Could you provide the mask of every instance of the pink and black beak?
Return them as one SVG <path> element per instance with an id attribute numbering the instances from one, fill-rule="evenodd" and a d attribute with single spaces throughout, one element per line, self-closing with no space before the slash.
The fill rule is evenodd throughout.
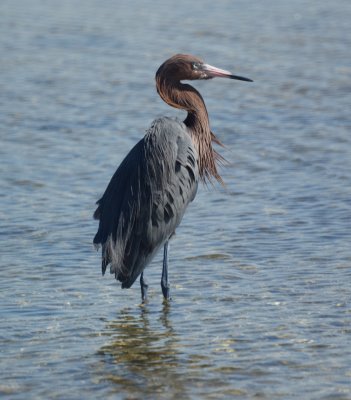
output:
<path id="1" fill-rule="evenodd" d="M 254 81 L 248 78 L 236 75 L 234 75 L 230 72 L 210 65 L 208 64 L 201 64 L 201 70 L 207 75 L 203 78 L 206 79 L 210 79 L 216 77 L 220 77 L 239 80 L 243 81 L 252 82 Z"/>

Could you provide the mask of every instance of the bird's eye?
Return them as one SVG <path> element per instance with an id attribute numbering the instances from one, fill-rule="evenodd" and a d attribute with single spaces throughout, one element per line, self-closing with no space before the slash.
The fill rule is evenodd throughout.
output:
<path id="1" fill-rule="evenodd" d="M 193 70 L 199 70 L 200 68 L 200 63 L 196 62 L 193 62 L 192 64 Z"/>

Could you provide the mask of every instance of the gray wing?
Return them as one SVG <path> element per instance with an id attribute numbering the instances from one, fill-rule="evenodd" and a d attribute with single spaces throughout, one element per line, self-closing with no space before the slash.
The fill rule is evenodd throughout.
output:
<path id="1" fill-rule="evenodd" d="M 98 207 L 94 214 L 95 218 L 100 220 L 99 229 L 94 239 L 94 244 L 102 246 L 102 272 L 105 273 L 107 265 L 111 263 L 111 273 L 115 273 L 116 278 L 122 282 L 122 287 L 130 287 L 138 276 L 152 259 L 158 250 L 173 233 L 181 221 L 187 206 L 195 197 L 198 184 L 198 176 L 197 155 L 189 135 L 184 124 L 168 118 L 161 118 L 154 122 L 144 138 L 130 151 L 113 176 L 103 196 L 98 202 Z"/>

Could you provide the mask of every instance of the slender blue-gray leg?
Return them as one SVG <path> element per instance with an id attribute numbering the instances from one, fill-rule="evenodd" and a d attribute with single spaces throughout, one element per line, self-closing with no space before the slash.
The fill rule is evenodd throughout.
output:
<path id="1" fill-rule="evenodd" d="M 140 280 L 141 294 L 143 304 L 145 301 L 146 303 L 147 297 L 147 292 L 148 286 L 143 276 L 143 271 L 140 276 Z"/>
<path id="2" fill-rule="evenodd" d="M 168 255 L 169 241 L 167 240 L 164 245 L 164 252 L 163 265 L 161 281 L 161 286 L 164 298 L 167 300 L 171 299 L 170 298 L 170 289 L 168 279 Z"/>

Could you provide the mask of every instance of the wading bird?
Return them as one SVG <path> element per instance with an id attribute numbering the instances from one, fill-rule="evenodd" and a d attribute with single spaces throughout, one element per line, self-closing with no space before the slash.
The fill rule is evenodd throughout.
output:
<path id="1" fill-rule="evenodd" d="M 163 245 L 164 253 L 161 286 L 164 298 L 169 300 L 170 294 L 168 279 L 168 252 L 169 240 L 182 219 L 188 204 L 195 198 L 199 180 L 205 182 L 213 178 L 222 183 L 216 164 L 222 157 L 212 148 L 212 143 L 221 144 L 210 129 L 208 114 L 203 98 L 195 88 L 180 81 L 189 80 L 208 79 L 220 77 L 252 82 L 250 79 L 234 75 L 229 72 L 204 63 L 201 59 L 190 55 L 177 54 L 164 62 L 156 72 L 156 85 L 158 94 L 168 105 L 187 111 L 187 116 L 184 122 L 166 117 L 156 119 L 141 140 L 136 144 L 118 167 L 101 199 L 97 201 L 98 206 L 93 217 L 99 221 L 99 228 L 94 240 L 95 247 L 102 246 L 102 274 L 110 263 L 110 270 L 121 283 L 122 288 L 130 288 L 140 274 L 141 300 L 146 301 L 148 284 L 144 281 L 143 271 Z"/>

